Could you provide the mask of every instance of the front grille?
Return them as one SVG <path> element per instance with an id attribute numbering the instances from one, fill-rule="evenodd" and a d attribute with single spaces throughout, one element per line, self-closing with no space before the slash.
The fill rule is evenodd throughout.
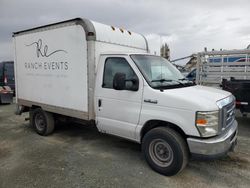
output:
<path id="1" fill-rule="evenodd" d="M 232 125 L 233 121 L 234 123 L 235 117 L 235 101 L 233 100 L 232 102 L 226 105 L 222 108 L 222 131 L 231 125 Z"/>

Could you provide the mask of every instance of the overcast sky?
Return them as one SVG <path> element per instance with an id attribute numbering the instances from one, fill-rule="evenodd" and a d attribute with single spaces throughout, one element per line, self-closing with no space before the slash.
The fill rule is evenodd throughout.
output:
<path id="1" fill-rule="evenodd" d="M 13 59 L 12 32 L 77 17 L 84 17 L 92 20 L 111 25 L 120 27 L 146 35 L 152 39 L 158 40 L 161 35 L 160 40 L 168 43 L 171 51 L 171 59 L 182 57 L 203 50 L 206 46 L 209 50 L 213 49 L 239 49 L 246 48 L 250 43 L 250 0 L 153 0 L 58 0 L 0 0 L 0 61 Z"/>

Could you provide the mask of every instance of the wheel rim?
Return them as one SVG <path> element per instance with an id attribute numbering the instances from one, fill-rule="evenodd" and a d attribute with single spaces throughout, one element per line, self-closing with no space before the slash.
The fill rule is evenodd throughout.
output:
<path id="1" fill-rule="evenodd" d="M 38 113 L 38 114 L 35 115 L 35 125 L 38 131 L 43 131 L 45 129 L 46 121 L 43 115 Z"/>
<path id="2" fill-rule="evenodd" d="M 149 152 L 150 156 L 154 163 L 161 167 L 166 167 L 170 165 L 172 163 L 173 159 L 173 151 L 169 144 L 164 140 L 162 139 L 155 139 L 153 140 L 152 140 L 149 146 Z"/>

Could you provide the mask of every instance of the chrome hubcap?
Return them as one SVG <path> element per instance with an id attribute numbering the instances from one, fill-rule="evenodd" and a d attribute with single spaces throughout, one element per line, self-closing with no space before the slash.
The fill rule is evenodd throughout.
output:
<path id="1" fill-rule="evenodd" d="M 43 131 L 45 127 L 46 123 L 44 118 L 43 115 L 39 114 L 36 114 L 35 119 L 35 124 L 36 128 L 40 131 Z"/>
<path id="2" fill-rule="evenodd" d="M 162 139 L 153 139 L 149 146 L 149 153 L 151 158 L 158 166 L 162 167 L 166 167 L 170 165 L 172 163 L 173 159 L 173 151 L 169 144 L 164 140 Z"/>

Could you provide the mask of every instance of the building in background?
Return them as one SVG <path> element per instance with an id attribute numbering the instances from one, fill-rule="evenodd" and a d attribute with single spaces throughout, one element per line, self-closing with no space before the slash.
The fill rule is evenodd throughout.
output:
<path id="1" fill-rule="evenodd" d="M 170 49 L 167 43 L 164 43 L 161 47 L 160 51 L 160 55 L 168 60 L 170 60 Z"/>

